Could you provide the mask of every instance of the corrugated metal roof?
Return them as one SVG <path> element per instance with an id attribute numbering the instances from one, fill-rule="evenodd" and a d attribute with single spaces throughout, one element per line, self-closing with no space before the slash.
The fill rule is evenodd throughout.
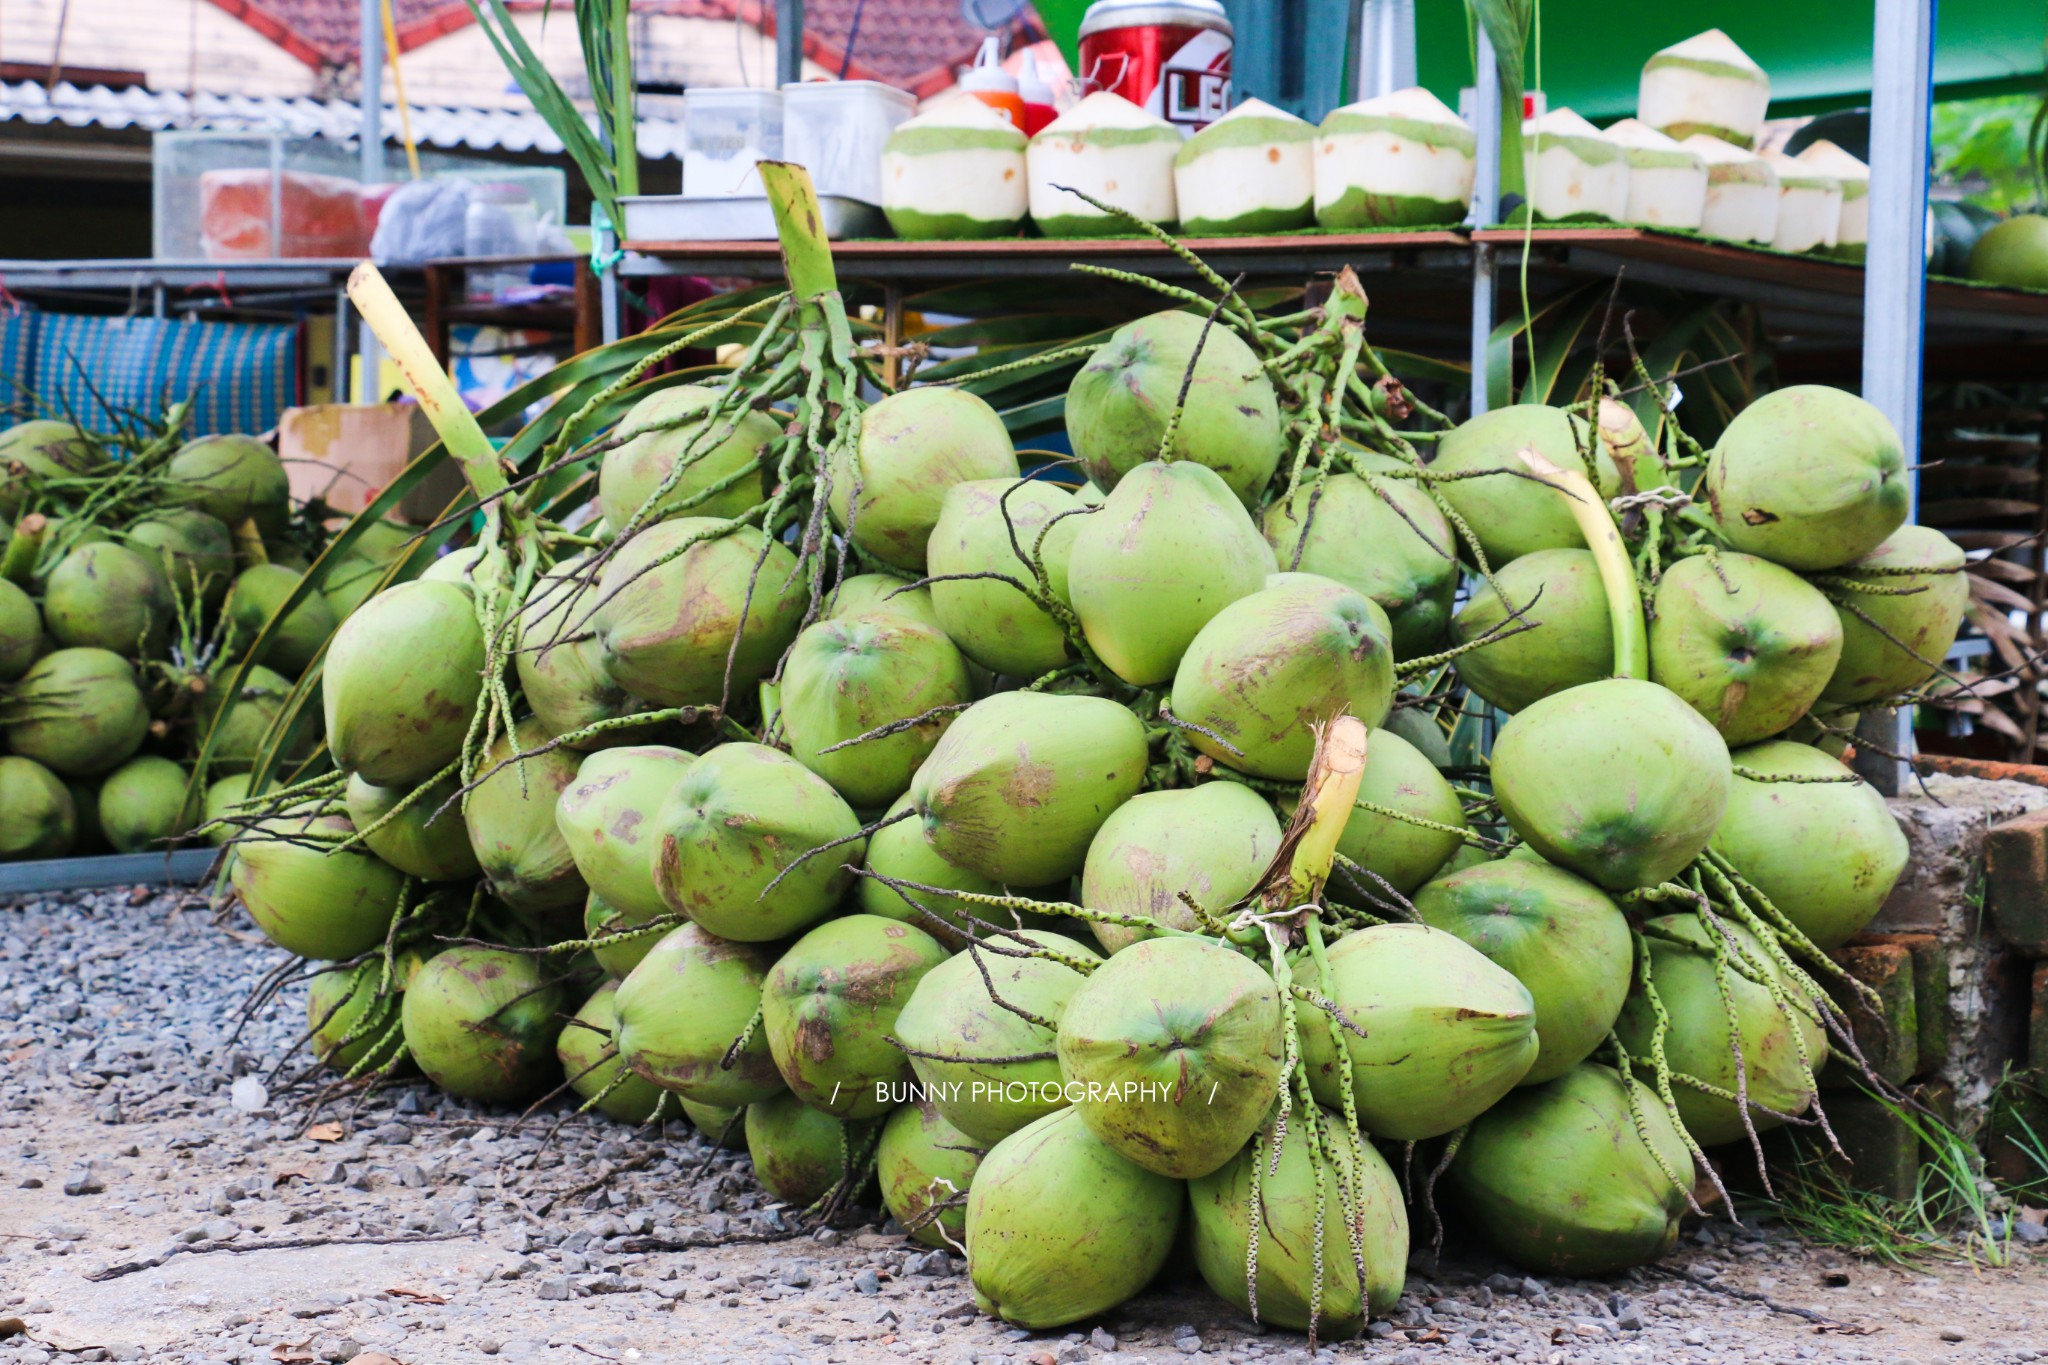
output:
<path id="1" fill-rule="evenodd" d="M 53 90 L 35 82 L 0 82 L 0 120 L 82 127 L 281 132 L 294 137 L 321 136 L 336 140 L 353 139 L 360 130 L 360 114 L 355 104 L 339 100 L 153 91 L 142 88 L 75 87 L 61 81 Z M 420 147 L 560 154 L 563 144 L 538 114 L 532 112 L 413 105 L 410 110 L 413 133 Z M 680 158 L 682 141 L 680 121 L 642 118 L 639 133 L 640 154 L 649 159 Z M 397 144 L 399 125 L 396 109 L 387 105 L 382 126 L 387 142 Z"/>

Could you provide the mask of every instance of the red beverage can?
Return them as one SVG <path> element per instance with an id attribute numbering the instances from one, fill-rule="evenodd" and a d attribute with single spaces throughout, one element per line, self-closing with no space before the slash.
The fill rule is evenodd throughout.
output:
<path id="1" fill-rule="evenodd" d="M 1233 29 L 1220 0 L 1095 0 L 1086 13 L 1080 29 L 1080 86 L 1083 93 L 1106 91 L 1120 95 L 1190 135 L 1222 116 L 1230 108 Z"/>

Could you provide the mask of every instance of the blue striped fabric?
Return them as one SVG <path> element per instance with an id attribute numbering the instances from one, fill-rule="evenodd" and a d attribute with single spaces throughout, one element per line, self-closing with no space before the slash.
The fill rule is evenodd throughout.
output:
<path id="1" fill-rule="evenodd" d="M 277 425 L 283 410 L 301 398 L 300 329 L 297 324 L 250 324 L 56 314 L 29 310 L 0 318 L 0 375 L 7 391 L 0 399 L 0 429 L 34 415 L 73 419 L 95 428 L 113 426 L 108 410 L 126 419 L 158 419 L 172 402 L 188 397 L 195 403 L 189 433 L 195 436 L 231 432 L 261 433 Z"/>

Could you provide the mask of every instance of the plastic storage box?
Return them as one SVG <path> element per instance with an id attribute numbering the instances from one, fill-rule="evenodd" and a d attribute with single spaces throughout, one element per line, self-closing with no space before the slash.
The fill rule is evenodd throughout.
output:
<path id="1" fill-rule="evenodd" d="M 763 187 L 751 168 L 762 159 L 780 160 L 784 155 L 784 103 L 780 91 L 736 88 L 689 90 L 684 95 L 683 192 L 693 199 L 759 197 Z"/>
<path id="2" fill-rule="evenodd" d="M 915 113 L 916 99 L 910 93 L 876 81 L 795 82 L 783 86 L 783 148 L 786 159 L 807 166 L 820 196 L 840 196 L 880 205 L 882 188 L 880 161 L 883 147 L 891 132 Z"/>
<path id="3" fill-rule="evenodd" d="M 162 130 L 153 137 L 153 250 L 158 259 L 231 260 L 351 256 L 365 253 L 370 231 L 359 191 L 355 153 L 320 138 L 292 138 L 277 134 Z"/>

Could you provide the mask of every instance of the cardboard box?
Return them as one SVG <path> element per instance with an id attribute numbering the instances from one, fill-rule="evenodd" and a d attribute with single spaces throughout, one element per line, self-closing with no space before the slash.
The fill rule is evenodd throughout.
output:
<path id="1" fill-rule="evenodd" d="M 372 405 L 327 404 L 286 409 L 279 426 L 279 449 L 295 499 L 320 499 L 340 514 L 358 514 L 436 438 L 430 423 L 413 403 Z M 464 482 L 459 468 L 451 459 L 404 497 L 394 514 L 397 520 L 420 527 L 434 522 L 463 490 Z"/>

